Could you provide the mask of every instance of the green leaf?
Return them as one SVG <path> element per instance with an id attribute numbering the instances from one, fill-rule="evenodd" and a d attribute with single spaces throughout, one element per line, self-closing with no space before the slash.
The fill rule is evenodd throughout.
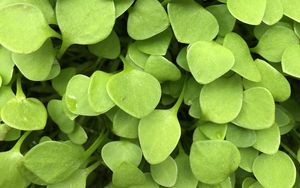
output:
<path id="1" fill-rule="evenodd" d="M 102 148 L 101 155 L 103 160 L 108 167 L 109 168 L 113 171 L 115 171 L 123 162 L 130 163 L 136 166 L 138 166 L 140 163 L 142 159 L 142 152 L 140 148 L 136 145 L 130 142 L 126 141 L 114 141 L 108 143 Z"/>
<path id="2" fill-rule="evenodd" d="M 243 98 L 243 88 L 241 79 L 238 75 L 234 75 L 228 78 L 220 78 L 206 85 L 204 85 L 200 93 L 200 106 L 204 117 L 213 122 L 221 124 L 223 123 L 227 123 L 235 119 L 238 115 L 241 110 L 242 106 Z"/>
<path id="3" fill-rule="evenodd" d="M 114 0 L 115 8 L 116 18 L 122 15 L 134 2 L 134 0 Z"/>
<path id="4" fill-rule="evenodd" d="M 140 185 L 131 185 L 130 188 L 159 188 L 160 186 L 154 182 L 150 173 L 145 173 L 145 175 L 146 179 L 144 183 Z"/>
<path id="5" fill-rule="evenodd" d="M 166 159 L 172 152 L 176 147 L 180 138 L 181 130 L 179 122 L 176 113 L 171 110 L 155 110 L 147 116 L 141 119 L 138 129 L 138 134 L 140 143 L 144 156 L 148 163 L 152 164 L 156 164 L 160 163 Z"/>
<path id="6" fill-rule="evenodd" d="M 120 54 L 121 50 L 120 41 L 118 36 L 113 30 L 110 35 L 105 39 L 97 44 L 89 45 L 88 48 L 90 52 L 99 57 L 101 57 L 109 59 L 116 59 Z"/>
<path id="7" fill-rule="evenodd" d="M 0 87 L 0 113 L 3 107 L 9 100 L 14 98 L 15 96 L 12 90 L 9 86 L 4 86 Z M 1 112 L 0 114 L 0 119 L 1 117 Z"/>
<path id="8" fill-rule="evenodd" d="M 54 121 L 61 131 L 67 134 L 73 132 L 75 127 L 75 122 L 68 118 L 64 111 L 62 101 L 55 99 L 48 102 L 47 108 L 49 115 L 53 121 Z"/>
<path id="9" fill-rule="evenodd" d="M 260 153 L 256 150 L 252 148 L 239 148 L 239 150 L 241 157 L 241 161 L 239 165 L 239 167 L 246 171 L 251 172 L 252 172 L 252 169 L 254 161 L 257 157 L 259 154 Z"/>
<path id="10" fill-rule="evenodd" d="M 108 37 L 112 31 L 115 21 L 115 9 L 113 0 L 91 0 L 87 1 L 83 0 L 72 0 L 74 1 L 57 0 L 56 7 L 56 11 L 57 21 L 62 34 L 63 43 L 61 48 L 60 55 L 72 44 L 93 44 L 101 41 Z"/>
<path id="11" fill-rule="evenodd" d="M 178 173 L 176 182 L 173 188 L 184 188 L 182 187 L 189 188 L 194 188 L 197 186 L 198 182 L 198 181 L 194 176 L 191 170 L 189 159 L 189 156 L 186 154 L 181 150 L 178 155 L 175 159 L 177 166 Z"/>
<path id="12" fill-rule="evenodd" d="M 273 98 L 271 94 L 267 89 L 260 87 L 254 87 L 244 91 L 244 95 L 242 108 L 240 113 L 237 118 L 232 122 L 235 124 L 241 127 L 254 130 L 265 129 L 270 127 L 274 124 L 275 120 L 275 104 Z"/>
<path id="13" fill-rule="evenodd" d="M 139 119 L 136 118 L 130 115 L 119 109 L 116 113 L 113 118 L 113 125 L 112 132 L 118 136 L 127 138 L 132 139 L 138 138 L 138 131 Z"/>
<path id="14" fill-rule="evenodd" d="M 149 56 L 150 55 L 146 54 L 138 49 L 137 42 L 130 44 L 128 49 L 128 53 L 127 51 L 129 57 L 135 64 L 141 68 L 144 68 L 147 60 Z"/>
<path id="15" fill-rule="evenodd" d="M 254 62 L 247 44 L 242 37 L 235 33 L 231 32 L 232 33 L 229 33 L 225 36 L 223 45 L 232 51 L 233 54 L 235 59 L 235 63 L 233 67 L 232 68 L 233 71 L 245 78 L 252 81 L 257 82 L 261 80 L 261 75 L 259 71 Z"/>
<path id="16" fill-rule="evenodd" d="M 209 140 L 209 137 L 208 139 L 200 129 L 200 126 L 199 126 L 194 130 L 193 135 L 193 142 L 195 142 L 201 140 Z M 223 140 L 222 138 L 221 140 Z"/>
<path id="17" fill-rule="evenodd" d="M 282 0 L 282 2 L 284 14 L 285 15 L 290 18 L 298 22 L 300 22 L 300 14 L 298 10 L 300 7 L 300 2 L 297 0 Z"/>
<path id="18" fill-rule="evenodd" d="M 47 141 L 37 145 L 27 152 L 23 159 L 21 164 L 29 171 L 37 176 L 47 184 L 54 184 L 60 182 L 64 180 L 70 176 L 79 168 L 83 161 L 83 149 L 79 146 L 74 145 L 55 141 Z"/>
<path id="19" fill-rule="evenodd" d="M 5 6 L 0 9 L 0 29 L 1 27 L 0 36 L 0 44 L 9 50 L 16 53 L 21 53 L 26 54 L 31 53 L 39 49 L 43 44 L 49 37 L 60 37 L 56 32 L 49 27 L 47 23 L 41 10 L 34 6 L 29 4 L 21 3 Z M 19 20 L 16 24 L 15 20 Z"/>
<path id="20" fill-rule="evenodd" d="M 175 81 L 181 78 L 181 73 L 179 69 L 177 68 L 175 64 L 174 64 L 170 61 L 162 56 L 151 55 L 148 59 L 145 65 L 144 70 L 144 71 L 149 73 L 159 80 L 160 82 L 169 81 Z"/>
<path id="21" fill-rule="evenodd" d="M 58 93 L 61 96 L 63 96 L 65 93 L 67 85 L 69 81 L 76 73 L 76 69 L 72 67 L 68 67 L 61 70 L 59 75 L 53 79 L 51 80 L 52 86 Z"/>
<path id="22" fill-rule="evenodd" d="M 66 90 L 65 96 L 65 100 L 67 108 L 73 113 L 75 114 L 89 116 L 94 116 L 98 114 L 90 105 L 88 99 L 88 92 L 89 84 L 91 79 L 88 77 L 84 75 L 80 74 L 73 76 L 68 83 Z"/>
<path id="23" fill-rule="evenodd" d="M 83 128 L 78 124 L 76 124 L 74 130 L 70 133 L 68 133 L 68 137 L 73 143 L 78 145 L 82 145 L 87 142 L 88 137 L 87 134 Z"/>
<path id="24" fill-rule="evenodd" d="M 114 171 L 112 177 L 112 181 L 114 185 L 122 187 L 128 187 L 132 185 L 136 185 L 143 184 L 145 181 L 145 176 L 141 170 L 139 168 L 132 164 L 127 162 L 122 162 Z"/>
<path id="25" fill-rule="evenodd" d="M 23 75 L 28 79 L 34 81 L 42 81 L 46 79 L 50 73 L 53 64 L 55 59 L 56 54 L 56 50 L 54 49 L 51 41 L 47 40 L 41 48 L 34 52 L 29 54 L 18 54 L 14 53 L 12 54 L 12 58 L 15 64 Z"/>
<path id="26" fill-rule="evenodd" d="M 296 169 L 293 162 L 288 155 L 281 151 L 278 151 L 278 152 L 272 155 L 262 154 L 259 157 L 258 156 L 254 162 L 253 166 L 253 170 L 254 174 L 257 179 L 263 186 L 263 187 L 270 188 L 289 187 L 293 187 L 294 184 L 296 179 Z"/>
<path id="27" fill-rule="evenodd" d="M 299 40 L 293 31 L 293 30 L 283 26 L 274 26 L 270 28 L 261 36 L 261 37 L 256 47 L 252 49 L 252 51 L 260 55 L 266 59 L 267 60 L 273 62 L 280 62 L 283 54 L 284 50 L 288 47 L 295 44 L 299 44 Z"/>
<path id="28" fill-rule="evenodd" d="M 75 172 L 68 178 L 61 182 L 55 184 L 47 185 L 47 188 L 85 188 L 86 186 L 86 181 L 88 174 L 86 170 L 87 169 L 80 169 Z"/>
<path id="29" fill-rule="evenodd" d="M 299 78 L 300 78 L 300 68 L 299 64 L 300 60 L 299 61 L 300 55 L 300 45 L 296 44 L 298 45 L 292 45 L 286 48 L 282 56 L 282 68 L 283 72 L 294 77 Z"/>
<path id="30" fill-rule="evenodd" d="M 160 163 L 156 164 L 150 166 L 150 171 L 153 178 L 155 182 L 163 186 L 168 187 L 173 187 L 175 184 L 177 179 L 177 175 L 178 171 L 176 162 L 175 161 L 172 157 L 168 157 L 167 159 Z"/>
<path id="31" fill-rule="evenodd" d="M 283 6 L 282 0 L 266 0 L 266 8 L 265 13 L 263 18 L 263 22 L 269 25 L 272 25 L 278 22 L 283 16 L 284 11 Z"/>
<path id="32" fill-rule="evenodd" d="M 227 129 L 227 124 L 217 124 L 210 122 L 205 122 L 207 123 L 200 124 L 199 127 L 200 131 L 209 139 L 216 140 L 223 140 L 225 137 Z"/>
<path id="33" fill-rule="evenodd" d="M 219 25 L 219 31 L 218 35 L 222 36 L 226 36 L 225 35 L 233 30 L 236 22 L 236 20 L 230 13 L 225 4 L 221 4 L 217 5 L 213 5 L 206 7 L 207 10 L 214 15 L 214 16 L 217 20 Z"/>
<path id="34" fill-rule="evenodd" d="M 238 149 L 231 142 L 218 140 L 209 140 L 207 141 L 197 141 L 193 143 L 191 147 L 190 158 L 190 163 L 192 171 L 196 178 L 200 181 L 204 183 L 211 184 L 215 184 L 220 183 L 226 179 L 232 173 L 237 169 L 240 162 L 240 155 Z"/>
<path id="35" fill-rule="evenodd" d="M 136 41 L 137 48 L 141 51 L 147 54 L 154 55 L 166 55 L 168 49 L 173 35 L 172 30 L 169 28 L 164 31 L 150 38 L 143 40 Z"/>
<path id="36" fill-rule="evenodd" d="M 184 95 L 184 103 L 187 105 L 192 105 L 195 100 L 198 101 L 201 89 L 202 89 L 202 85 L 195 81 L 195 80 L 192 76 L 190 77 L 189 77 L 187 81 L 185 90 Z"/>
<path id="37" fill-rule="evenodd" d="M 271 127 L 266 129 L 256 131 L 256 143 L 252 146 L 256 149 L 266 154 L 273 154 L 277 152 L 279 148 L 280 144 L 280 133 L 279 128 L 277 124 L 275 124 Z"/>
<path id="38" fill-rule="evenodd" d="M 42 130 L 46 126 L 47 116 L 47 111 L 42 102 L 35 98 L 25 98 L 21 99 L 17 98 L 12 98 L 4 105 L 1 111 L 1 117 L 3 121 L 4 122 L 9 126 L 16 129 L 23 130 Z"/>
<path id="39" fill-rule="evenodd" d="M 202 84 L 206 84 L 211 82 L 215 80 L 220 77 L 227 72 L 233 67 L 235 59 L 231 51 L 215 42 L 210 42 L 200 41 L 190 45 L 187 51 L 187 58 L 188 64 L 192 74 L 196 81 Z"/>
<path id="40" fill-rule="evenodd" d="M 199 4 L 192 0 L 180 1 L 182 0 L 175 0 L 168 3 L 168 13 L 171 25 L 175 36 L 178 41 L 182 43 L 187 43 L 187 44 L 195 42 L 201 40 L 205 41 L 209 41 L 213 39 L 217 36 L 219 30 L 219 26 L 216 18 L 209 12 Z"/>
<path id="41" fill-rule="evenodd" d="M 95 71 L 92 75 L 90 81 L 88 89 L 88 102 L 92 109 L 98 113 L 104 113 L 111 109 L 111 108 L 115 106 L 115 105 L 109 96 L 106 89 L 107 83 L 112 76 L 112 75 L 102 71 Z"/>
<path id="42" fill-rule="evenodd" d="M 169 21 L 168 16 L 160 2 L 156 0 L 136 0 L 136 1 L 133 7 L 129 10 L 129 14 L 127 24 L 127 29 L 128 35 L 132 38 L 136 40 L 144 40 L 154 36 L 162 32 L 167 29 L 169 25 Z"/>
<path id="43" fill-rule="evenodd" d="M 291 93 L 291 90 L 290 85 L 287 79 L 278 71 L 265 61 L 256 58 L 255 63 L 256 65 L 261 74 L 261 81 L 259 82 L 254 82 L 246 80 L 244 80 L 244 87 L 247 89 L 253 87 L 263 87 L 269 90 L 273 97 L 275 101 L 282 102 L 286 100 L 290 97 Z"/>
<path id="44" fill-rule="evenodd" d="M 189 72 L 190 72 L 187 60 L 187 47 L 185 47 L 181 49 L 178 54 L 176 58 L 176 62 L 180 67 Z"/>
<path id="45" fill-rule="evenodd" d="M 227 6 L 230 12 L 234 17 L 243 22 L 250 25 L 259 25 L 262 21 L 264 16 L 267 3 L 266 0 L 257 0 L 254 2 L 251 0 L 242 0 L 238 1 L 234 0 L 227 0 Z"/>
<path id="46" fill-rule="evenodd" d="M 108 82 L 106 87 L 108 94 L 113 102 L 124 111 L 129 114 L 137 118 L 141 118 L 146 116 L 152 112 L 155 108 L 159 102 L 161 95 L 161 88 L 159 82 L 151 75 L 147 73 L 141 71 L 135 70 L 128 71 L 123 71 L 113 76 Z"/>
<path id="47" fill-rule="evenodd" d="M 2 47 L 0 47 L 0 75 L 2 82 L 0 85 L 1 88 L 1 85 L 8 85 L 11 80 L 13 75 L 14 69 L 14 63 L 11 57 L 11 52 L 8 50 Z"/>
<path id="48" fill-rule="evenodd" d="M 255 131 L 247 129 L 242 128 L 234 125 L 235 124 L 230 124 L 228 127 L 226 134 L 226 140 L 230 141 L 231 142 L 235 145 L 240 148 L 246 148 L 254 145 L 256 141 L 256 135 Z"/>

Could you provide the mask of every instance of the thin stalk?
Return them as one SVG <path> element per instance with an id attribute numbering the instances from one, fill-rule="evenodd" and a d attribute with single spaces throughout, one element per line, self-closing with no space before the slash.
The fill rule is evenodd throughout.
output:
<path id="1" fill-rule="evenodd" d="M 28 137 L 31 132 L 32 131 L 28 131 L 24 133 L 14 146 L 11 150 L 18 152 L 20 152 L 21 145 L 23 144 L 24 140 Z"/>
<path id="2" fill-rule="evenodd" d="M 17 80 L 17 86 L 16 97 L 19 99 L 25 99 L 26 97 L 23 91 L 21 81 L 21 77 L 22 76 L 18 75 Z"/>
<path id="3" fill-rule="evenodd" d="M 57 58 L 60 59 L 61 59 L 65 52 L 71 45 L 70 43 L 65 41 L 64 39 L 61 46 L 61 47 L 58 52 L 57 54 Z"/>
<path id="4" fill-rule="evenodd" d="M 95 162 L 95 163 L 91 165 L 87 168 L 86 169 L 87 174 L 90 174 L 91 173 L 96 169 L 102 164 L 102 161 L 99 161 Z"/>
<path id="5" fill-rule="evenodd" d="M 297 156 L 288 146 L 281 142 L 280 144 L 293 158 L 298 161 Z"/>
<path id="6" fill-rule="evenodd" d="M 104 133 L 107 132 L 103 129 L 98 137 L 90 147 L 85 151 L 84 155 L 87 160 L 98 148 L 101 144 L 107 134 L 108 133 Z"/>
<path id="7" fill-rule="evenodd" d="M 187 81 L 186 77 L 184 83 L 183 88 L 179 97 L 175 104 L 170 110 L 175 114 L 177 114 L 180 107 L 183 101 L 184 97 L 185 90 L 186 86 L 186 79 Z"/>

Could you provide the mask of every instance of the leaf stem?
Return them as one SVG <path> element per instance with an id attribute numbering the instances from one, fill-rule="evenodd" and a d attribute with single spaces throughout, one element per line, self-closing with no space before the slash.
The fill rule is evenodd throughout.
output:
<path id="1" fill-rule="evenodd" d="M 161 5 L 164 6 L 172 1 L 173 0 L 163 0 L 165 1 L 161 2 Z"/>
<path id="2" fill-rule="evenodd" d="M 60 59 L 61 59 L 65 52 L 71 45 L 70 43 L 64 40 L 63 41 L 61 47 L 58 52 L 57 54 L 57 58 Z"/>
<path id="3" fill-rule="evenodd" d="M 120 55 L 120 58 L 123 63 L 124 67 L 124 70 L 122 71 L 129 71 L 133 69 L 132 67 L 127 61 L 123 55 Z"/>
<path id="4" fill-rule="evenodd" d="M 184 97 L 185 90 L 186 86 L 186 81 L 187 79 L 185 78 L 183 87 L 179 97 L 175 104 L 170 110 L 174 112 L 176 114 L 177 114 L 180 107 L 183 101 Z"/>
<path id="5" fill-rule="evenodd" d="M 285 150 L 296 160 L 298 161 L 297 156 L 288 146 L 281 142 L 280 144 L 284 149 Z"/>
<path id="6" fill-rule="evenodd" d="M 85 159 L 88 159 L 98 148 L 101 144 L 107 134 L 108 133 L 104 133 L 106 132 L 103 128 L 100 134 L 91 146 L 85 151 L 84 155 Z"/>
<path id="7" fill-rule="evenodd" d="M 102 164 L 102 161 L 98 161 L 94 163 L 87 168 L 86 169 L 87 174 L 89 175 L 91 173 Z"/>
<path id="8" fill-rule="evenodd" d="M 14 148 L 10 149 L 16 152 L 20 152 L 21 145 L 23 144 L 24 140 L 28 137 L 31 132 L 32 131 L 28 131 L 26 132 L 25 132 L 13 147 Z"/>
<path id="9" fill-rule="evenodd" d="M 17 78 L 17 86 L 16 97 L 19 99 L 25 99 L 26 97 L 23 91 L 21 81 L 21 75 L 18 75 Z"/>

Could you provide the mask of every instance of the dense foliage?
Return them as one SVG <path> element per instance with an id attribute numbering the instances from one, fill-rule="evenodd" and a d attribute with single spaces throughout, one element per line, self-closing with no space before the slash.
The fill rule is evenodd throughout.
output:
<path id="1" fill-rule="evenodd" d="M 300 81 L 300 0 L 102 0 L 0 0 L 0 188 L 46 187 L 51 188 L 123 188 L 156 188 L 163 187 L 186 188 L 285 188 L 300 187 L 299 165 L 300 157 Z"/>

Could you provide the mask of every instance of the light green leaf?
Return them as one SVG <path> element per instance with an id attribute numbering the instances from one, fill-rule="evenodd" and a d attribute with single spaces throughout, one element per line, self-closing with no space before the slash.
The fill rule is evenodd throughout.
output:
<path id="1" fill-rule="evenodd" d="M 249 48 L 247 44 L 243 39 L 242 37 L 235 33 L 231 32 L 226 35 L 224 39 L 223 45 L 232 51 L 233 55 L 234 55 L 235 61 L 234 65 L 232 68 L 233 71 L 245 78 L 252 81 L 257 82 L 261 80 L 261 76 L 259 71 L 255 64 L 251 55 L 250 52 Z"/>
<path id="2" fill-rule="evenodd" d="M 131 116 L 123 111 L 119 109 L 116 113 L 113 118 L 113 125 L 112 132 L 118 136 L 127 138 L 132 139 L 138 138 L 138 131 L 139 119 L 135 118 L 136 117 Z"/>
<path id="3" fill-rule="evenodd" d="M 237 169 L 240 162 L 240 155 L 238 149 L 232 143 L 228 141 L 214 140 L 207 141 L 197 141 L 193 143 L 191 147 L 190 158 L 190 163 L 192 171 L 196 178 L 200 181 L 207 184 L 215 184 L 220 183 L 225 180 Z"/>
<path id="4" fill-rule="evenodd" d="M 278 152 L 272 155 L 262 154 L 258 157 L 256 159 L 254 162 L 253 166 L 253 170 L 254 174 L 257 179 L 263 186 L 263 187 L 270 188 L 292 187 L 293 187 L 294 184 L 296 179 L 296 169 L 293 162 L 288 155 L 281 151 L 278 151 Z"/>
<path id="5" fill-rule="evenodd" d="M 255 63 L 256 65 L 261 74 L 261 81 L 259 82 L 254 82 L 246 80 L 244 80 L 244 87 L 247 89 L 253 87 L 263 87 L 269 90 L 273 97 L 275 101 L 282 102 L 286 100 L 290 97 L 291 93 L 291 90 L 290 85 L 287 79 L 278 71 L 265 61 L 256 58 Z"/>
<path id="6" fill-rule="evenodd" d="M 168 157 L 167 159 L 162 162 L 158 164 L 150 165 L 150 171 L 153 178 L 155 182 L 163 186 L 167 187 L 171 187 L 175 185 L 177 178 L 178 171 L 176 162 L 175 161 L 172 157 Z"/>
<path id="7" fill-rule="evenodd" d="M 134 2 L 134 0 L 114 0 L 115 8 L 116 18 L 122 15 Z"/>
<path id="8" fill-rule="evenodd" d="M 88 137 L 87 134 L 83 128 L 78 124 L 76 124 L 74 130 L 70 133 L 67 134 L 68 138 L 75 144 L 80 145 L 82 145 L 87 142 Z"/>
<path id="9" fill-rule="evenodd" d="M 90 45 L 88 47 L 89 51 L 95 55 L 99 57 L 110 59 L 116 59 L 120 54 L 121 50 L 120 41 L 118 36 L 113 30 L 110 35 L 105 39 L 96 44 Z"/>
<path id="10" fill-rule="evenodd" d="M 113 141 L 108 143 L 102 148 L 101 155 L 103 160 L 108 167 L 109 168 L 113 171 L 115 171 L 123 162 L 130 163 L 136 166 L 138 166 L 140 163 L 142 159 L 142 152 L 140 148 L 136 145 L 130 142 L 126 141 Z"/>
<path id="11" fill-rule="evenodd" d="M 69 81 L 76 73 L 76 69 L 73 67 L 69 67 L 61 70 L 60 74 L 55 78 L 51 80 L 52 86 L 58 93 L 61 96 L 63 96 L 65 93 L 67 85 Z"/>
<path id="12" fill-rule="evenodd" d="M 83 0 L 75 0 L 69 1 L 61 0 L 57 0 L 56 7 L 56 11 L 57 21 L 62 34 L 63 43 L 61 49 L 61 54 L 72 44 L 94 44 L 103 40 L 109 36 L 112 31 L 115 21 L 115 9 L 113 0 L 91 0 L 87 1 Z"/>
<path id="13" fill-rule="evenodd" d="M 278 22 L 283 16 L 284 11 L 283 7 L 282 0 L 266 0 L 266 8 L 265 13 L 263 18 L 263 22 L 269 25 L 272 25 Z"/>
<path id="14" fill-rule="evenodd" d="M 34 81 L 42 81 L 46 79 L 50 73 L 53 64 L 55 59 L 56 54 L 56 50 L 54 49 L 51 41 L 47 40 L 43 45 L 43 46 L 36 51 L 32 53 L 28 54 L 20 54 L 12 53 L 12 58 L 15 64 L 23 75 L 28 79 Z"/>
<path id="15" fill-rule="evenodd" d="M 297 0 L 282 0 L 282 2 L 284 14 L 285 15 L 290 18 L 298 22 L 300 22 L 300 14 L 298 10 L 300 7 L 300 2 Z"/>
<path id="16" fill-rule="evenodd" d="M 190 76 L 187 81 L 185 90 L 184 95 L 184 103 L 187 105 L 192 105 L 192 104 L 195 100 L 198 101 L 201 89 L 202 89 L 202 85 L 201 85 L 197 82 L 195 80 L 192 76 Z M 200 109 L 200 106 L 199 107 Z"/>
<path id="17" fill-rule="evenodd" d="M 250 0 L 238 0 L 240 1 L 234 0 L 227 0 L 227 6 L 230 12 L 234 17 L 243 22 L 247 24 L 254 25 L 259 25 L 262 21 L 265 13 L 266 5 L 267 4 L 266 0 L 258 0 L 254 1 Z"/>
<path id="18" fill-rule="evenodd" d="M 192 74 L 196 81 L 202 84 L 206 84 L 211 82 L 215 80 L 227 72 L 233 67 L 234 63 L 234 57 L 231 51 L 215 42 L 210 42 L 200 41 L 190 45 L 187 51 L 187 58 L 188 64 Z"/>
<path id="19" fill-rule="evenodd" d="M 275 104 L 273 98 L 271 94 L 267 89 L 260 87 L 254 87 L 244 91 L 244 95 L 242 108 L 240 113 L 237 118 L 232 122 L 235 124 L 241 127 L 254 130 L 265 129 L 270 127 L 274 124 L 275 120 Z"/>
<path id="20" fill-rule="evenodd" d="M 113 76 L 108 82 L 106 87 L 108 94 L 114 103 L 124 111 L 129 114 L 137 118 L 141 118 L 146 116 L 153 111 L 159 102 L 161 95 L 161 88 L 159 82 L 151 75 L 147 73 L 141 71 L 135 70 L 131 70 L 129 71 L 123 71 Z"/>
<path id="21" fill-rule="evenodd" d="M 11 52 L 8 50 L 2 47 L 0 47 L 0 75 L 2 82 L 0 85 L 1 88 L 1 85 L 8 85 L 11 80 L 13 75 L 14 67 L 14 63 L 11 57 Z"/>
<path id="22" fill-rule="evenodd" d="M 159 188 L 160 186 L 154 182 L 150 173 L 145 173 L 146 180 L 145 180 L 144 184 L 138 185 L 132 185 L 128 188 Z"/>
<path id="23" fill-rule="evenodd" d="M 181 49 L 178 54 L 176 58 L 176 62 L 180 67 L 189 72 L 190 72 L 186 56 L 187 56 L 187 47 L 185 47 Z"/>
<path id="24" fill-rule="evenodd" d="M 141 51 L 147 54 L 154 55 L 166 55 L 167 51 L 171 41 L 173 34 L 171 29 L 169 28 L 167 29 L 161 33 L 158 34 L 148 39 L 137 41 L 136 42 L 137 48 Z"/>
<path id="25" fill-rule="evenodd" d="M 283 26 L 274 26 L 268 29 L 261 37 L 256 47 L 252 49 L 252 51 L 260 55 L 266 59 L 267 60 L 273 62 L 280 62 L 283 54 L 284 50 L 288 47 L 295 44 L 299 44 L 299 40 L 293 31 L 293 30 Z"/>
<path id="26" fill-rule="evenodd" d="M 150 55 L 146 54 L 138 49 L 137 44 L 137 42 L 133 43 L 129 45 L 127 54 L 128 56 L 134 63 L 135 64 L 141 68 L 145 68 L 144 67 L 149 56 Z"/>
<path id="27" fill-rule="evenodd" d="M 169 17 L 174 34 L 177 40 L 182 43 L 187 43 L 187 44 L 195 42 L 200 40 L 209 41 L 213 39 L 217 36 L 219 30 L 219 26 L 216 18 L 209 12 L 199 4 L 192 0 L 188 0 L 184 1 L 180 0 L 174 0 L 169 3 L 167 8 Z"/>
<path id="28" fill-rule="evenodd" d="M 227 124 L 218 124 L 210 122 L 205 122 L 207 123 L 200 124 L 199 127 L 200 131 L 209 139 L 215 140 L 213 139 L 219 140 L 223 140 L 225 137 L 227 129 Z"/>
<path id="29" fill-rule="evenodd" d="M 159 80 L 160 82 L 169 81 L 174 81 L 179 80 L 181 76 L 181 72 L 180 71 L 176 66 L 175 64 L 174 64 L 170 61 L 162 56 L 151 55 L 148 59 L 145 65 L 144 70 L 144 71 L 149 73 Z"/>
<path id="30" fill-rule="evenodd" d="M 129 11 L 129 13 L 127 25 L 127 29 L 128 35 L 132 38 L 136 40 L 144 40 L 154 36 L 162 32 L 167 29 L 169 25 L 169 21 L 168 16 L 160 2 L 156 0 L 136 0 L 136 1 L 134 5 Z"/>
<path id="31" fill-rule="evenodd" d="M 47 188 L 85 188 L 86 186 L 86 181 L 88 174 L 86 170 L 84 169 L 80 169 L 73 173 L 70 177 L 63 181 L 59 183 L 55 184 L 48 185 Z"/>
<path id="32" fill-rule="evenodd" d="M 239 148 L 239 150 L 241 157 L 241 161 L 239 165 L 239 167 L 246 171 L 251 172 L 252 172 L 252 169 L 254 161 L 257 157 L 259 154 L 260 153 L 256 150 L 252 148 Z"/>
<path id="33" fill-rule="evenodd" d="M 80 115 L 90 116 L 94 116 L 98 114 L 90 105 L 88 99 L 88 90 L 89 84 L 91 79 L 88 77 L 84 75 L 80 74 L 73 76 L 68 83 L 66 90 L 65 97 L 65 102 L 67 107 L 72 113 Z"/>
<path id="34" fill-rule="evenodd" d="M 234 125 L 235 124 L 230 124 L 228 127 L 226 134 L 226 140 L 230 141 L 231 142 L 235 145 L 240 148 L 246 148 L 254 145 L 256 141 L 256 135 L 255 131 L 247 129 L 242 128 Z"/>
<path id="35" fill-rule="evenodd" d="M 26 54 L 31 53 L 39 49 L 47 39 L 51 37 L 55 37 L 60 38 L 60 36 L 53 30 L 49 27 L 47 22 L 44 17 L 43 12 L 36 7 L 32 5 L 23 3 L 19 3 L 10 5 L 0 8 L 0 44 L 11 51 L 17 53 L 21 53 Z M 16 19 L 19 22 L 15 22 Z"/>
<path id="36" fill-rule="evenodd" d="M 140 143 L 144 156 L 148 163 L 152 164 L 156 164 L 160 163 L 166 159 L 172 152 L 176 147 L 180 138 L 181 133 L 181 129 L 176 113 L 170 110 L 156 110 L 147 116 L 141 119 L 138 129 L 138 134 Z"/>
<path id="37" fill-rule="evenodd" d="M 266 129 L 256 131 L 256 143 L 252 146 L 256 149 L 264 153 L 269 154 L 273 154 L 277 152 L 279 148 L 280 144 L 280 133 L 279 128 L 277 124 L 275 124 L 271 127 Z"/>
<path id="38" fill-rule="evenodd" d="M 207 10 L 214 15 L 218 22 L 219 26 L 219 31 L 218 35 L 222 36 L 226 36 L 225 35 L 233 30 L 236 22 L 236 19 L 232 16 L 228 10 L 226 5 L 224 4 L 220 4 L 218 5 L 213 5 L 206 7 Z"/>
<path id="39" fill-rule="evenodd" d="M 299 66 L 300 60 L 300 45 L 296 44 L 297 45 L 292 45 L 286 48 L 283 54 L 282 59 L 282 68 L 283 72 L 294 77 L 299 78 L 300 78 L 300 64 Z"/>
<path id="40" fill-rule="evenodd" d="M 112 76 L 113 75 L 102 71 L 95 71 L 92 75 L 90 81 L 88 89 L 88 102 L 92 109 L 98 113 L 104 113 L 111 109 L 111 108 L 115 106 L 115 105 L 108 95 L 106 88 L 107 83 Z"/>
<path id="41" fill-rule="evenodd" d="M 234 75 L 228 78 L 220 78 L 206 85 L 204 85 L 200 93 L 200 106 L 204 117 L 213 122 L 221 124 L 223 123 L 227 123 L 231 121 L 236 118 L 241 110 L 242 106 L 243 98 L 243 88 L 241 79 L 238 75 Z"/>
<path id="42" fill-rule="evenodd" d="M 132 185 L 136 185 L 143 184 L 145 181 L 145 176 L 141 170 L 136 166 L 130 163 L 126 162 L 122 162 L 114 171 L 112 177 L 112 181 L 114 185 L 122 187 L 128 187 Z"/>

